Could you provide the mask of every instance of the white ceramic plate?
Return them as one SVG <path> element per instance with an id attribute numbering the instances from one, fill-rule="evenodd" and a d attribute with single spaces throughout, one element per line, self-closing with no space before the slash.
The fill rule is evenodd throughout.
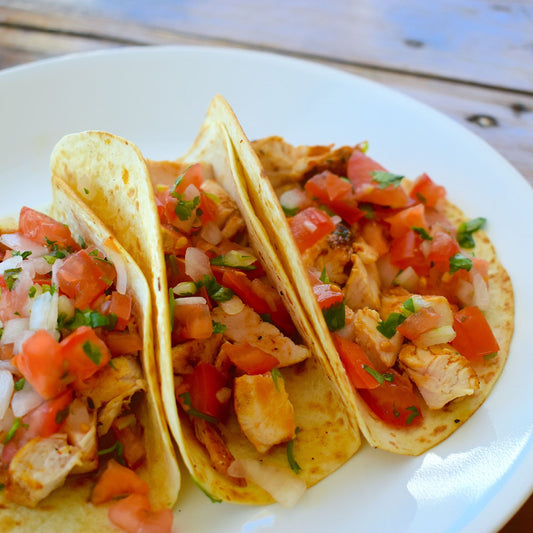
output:
<path id="1" fill-rule="evenodd" d="M 420 457 L 401 457 L 364 446 L 347 465 L 309 491 L 295 508 L 285 509 L 279 506 L 255 507 L 213 504 L 186 479 L 175 513 L 176 528 L 182 533 L 197 532 L 366 532 L 370 531 L 421 532 L 489 531 L 499 529 L 533 490 L 533 397 L 530 374 L 533 337 L 527 305 L 533 298 L 530 270 L 533 245 L 533 188 L 488 145 L 449 119 L 431 109 L 373 82 L 307 62 L 238 50 L 186 47 L 123 49 L 45 61 L 0 72 L 0 215 L 17 213 L 22 204 L 40 208 L 50 199 L 48 161 L 53 146 L 64 134 L 89 129 L 103 129 L 130 139 L 150 158 L 173 158 L 181 154 L 193 141 L 212 96 L 220 92 L 232 106 L 251 139 L 277 133 L 296 144 L 342 143 L 353 144 L 366 139 L 370 141 L 370 154 L 389 169 L 413 177 L 424 171 L 448 188 L 449 197 L 471 216 L 486 216 L 489 220 L 488 232 L 512 278 L 516 294 L 516 330 L 508 363 L 491 396 L 472 418 L 444 442 Z"/>

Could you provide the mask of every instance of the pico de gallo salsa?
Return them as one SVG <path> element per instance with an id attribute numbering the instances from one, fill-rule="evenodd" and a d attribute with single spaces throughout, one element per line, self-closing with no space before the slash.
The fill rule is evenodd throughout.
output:
<path id="1" fill-rule="evenodd" d="M 254 147 L 271 178 L 318 303 L 350 382 L 375 416 L 390 426 L 399 427 L 418 426 L 423 420 L 423 405 L 430 409 L 441 409 L 452 400 L 473 395 L 480 388 L 475 366 L 498 355 L 499 345 L 484 314 L 489 308 L 489 263 L 474 254 L 475 234 L 487 221 L 480 217 L 454 225 L 445 214 L 446 190 L 424 173 L 411 184 L 403 175 L 392 173 L 367 155 L 367 143 L 330 152 L 319 161 L 319 150 L 310 149 L 308 162 L 297 147 L 281 146 L 279 137 L 254 142 Z M 292 157 L 302 171 L 298 176 L 287 163 Z M 285 160 L 268 159 L 270 154 L 283 153 Z"/>
<path id="2" fill-rule="evenodd" d="M 153 511 L 147 499 L 149 487 L 135 472 L 145 461 L 144 429 L 136 413 L 136 408 L 147 387 L 138 357 L 143 346 L 134 311 L 134 302 L 126 290 L 128 282 L 125 268 L 118 256 L 108 257 L 99 249 L 72 235 L 68 227 L 43 213 L 24 206 L 20 212 L 17 229 L 0 234 L 0 481 L 3 494 L 7 499 L 24 506 L 34 507 L 56 489 L 62 486 L 68 476 L 102 472 L 91 495 L 91 502 L 97 505 L 129 494 L 126 499 L 112 505 L 108 514 L 112 522 L 128 531 L 137 531 L 140 524 L 160 523 L 170 530 L 172 515 L 170 510 Z"/>
<path id="3" fill-rule="evenodd" d="M 297 472 L 299 467 L 292 453 L 292 443 L 297 434 L 293 405 L 286 389 L 281 368 L 300 363 L 310 356 L 309 350 L 300 344 L 296 329 L 279 293 L 270 283 L 263 267 L 251 247 L 244 219 L 233 199 L 212 176 L 211 166 L 200 163 L 185 166 L 168 162 L 149 162 L 149 168 L 156 190 L 156 200 L 161 226 L 168 279 L 175 395 L 179 408 L 193 427 L 196 438 L 205 448 L 215 469 L 240 487 L 245 485 L 247 476 L 230 451 L 226 437 L 225 425 L 231 413 L 235 415 L 244 436 L 259 454 L 264 454 L 273 448 L 283 446 L 287 448 L 287 470 Z"/>

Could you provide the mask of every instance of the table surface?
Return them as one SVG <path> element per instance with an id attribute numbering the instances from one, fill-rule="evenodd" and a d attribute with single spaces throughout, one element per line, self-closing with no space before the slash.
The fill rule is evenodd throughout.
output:
<path id="1" fill-rule="evenodd" d="M 123 3 L 104 0 L 0 0 L 0 69 L 68 53 L 135 45 L 168 44 L 191 44 L 264 50 L 319 62 L 372 79 L 406 94 L 439 110 L 479 136 L 500 153 L 533 185 L 533 0 L 383 0 L 179 0 L 129 0 Z M 533 496 L 501 531 L 507 533 L 530 531 L 533 523 Z"/>

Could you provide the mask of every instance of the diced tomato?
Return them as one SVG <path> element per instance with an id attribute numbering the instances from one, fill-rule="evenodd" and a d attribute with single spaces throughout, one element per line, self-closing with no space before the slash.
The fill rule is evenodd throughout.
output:
<path id="1" fill-rule="evenodd" d="M 326 309 L 334 305 L 343 302 L 344 296 L 340 288 L 334 285 L 326 283 L 318 283 L 313 285 L 313 292 L 318 303 L 321 309 Z"/>
<path id="2" fill-rule="evenodd" d="M 175 187 L 175 193 L 179 194 L 183 194 L 189 185 L 193 185 L 199 190 L 204 180 L 201 162 L 188 166 L 184 171 L 179 177 L 177 181 L 178 182 Z"/>
<path id="3" fill-rule="evenodd" d="M 288 219 L 289 226 L 300 252 L 304 252 L 308 248 L 312 246 L 335 229 L 335 225 L 330 216 L 320 209 L 311 206 L 299 212 L 294 216 Z"/>
<path id="4" fill-rule="evenodd" d="M 52 243 L 56 244 L 58 248 L 65 249 L 69 247 L 77 251 L 80 247 L 74 240 L 69 229 L 66 225 L 59 222 L 44 214 L 27 207 L 22 207 L 19 216 L 19 231 L 26 237 L 42 245 L 47 247 Z"/>
<path id="5" fill-rule="evenodd" d="M 347 374 L 353 386 L 357 389 L 370 389 L 378 387 L 380 383 L 365 368 L 376 371 L 363 349 L 356 343 L 342 337 L 337 334 L 333 333 L 332 337 Z"/>
<path id="6" fill-rule="evenodd" d="M 83 310 L 89 307 L 92 302 L 108 288 L 108 283 L 104 280 L 106 279 L 101 269 L 88 254 L 84 249 L 68 257 L 58 270 L 57 274 L 58 284 L 61 291 L 74 300 L 76 307 Z"/>
<path id="7" fill-rule="evenodd" d="M 362 398 L 373 412 L 382 420 L 390 425 L 398 427 L 407 427 L 419 425 L 423 420 L 420 398 L 415 394 L 411 381 L 406 377 L 399 373 L 394 369 L 390 369 L 387 373 L 393 376 L 392 381 L 385 380 L 379 387 L 372 389 L 362 389 L 358 391 Z"/>
<path id="8" fill-rule="evenodd" d="M 426 173 L 424 173 L 416 179 L 413 187 L 410 192 L 409 196 L 413 199 L 421 202 L 428 207 L 434 207 L 440 199 L 446 197 L 446 191 L 444 187 L 436 184 L 433 181 Z"/>
<path id="9" fill-rule="evenodd" d="M 402 210 L 390 217 L 384 220 L 390 224 L 390 234 L 392 238 L 400 237 L 414 227 L 418 228 L 422 228 L 427 231 L 429 231 L 429 226 L 425 217 L 425 209 L 423 204 L 416 204 L 415 206 L 409 207 Z"/>
<path id="10" fill-rule="evenodd" d="M 107 311 L 109 313 L 117 316 L 117 322 L 116 329 L 121 331 L 125 329 L 131 317 L 132 305 L 132 298 L 128 295 L 122 294 L 114 290 L 111 295 L 110 305 Z"/>
<path id="11" fill-rule="evenodd" d="M 449 271 L 449 259 L 461 250 L 455 238 L 446 231 L 442 230 L 442 231 L 432 231 L 433 240 L 431 242 L 430 250 L 427 259 L 430 262 L 441 267 L 445 271 Z"/>
<path id="12" fill-rule="evenodd" d="M 98 337 L 95 331 L 91 328 L 87 326 L 81 326 L 60 342 L 61 357 L 66 361 L 66 369 L 71 376 L 75 376 L 76 380 L 76 386 L 80 386 L 82 382 L 94 375 L 98 370 L 107 365 L 111 357 L 109 350 L 104 341 Z"/>
<path id="13" fill-rule="evenodd" d="M 24 418 L 24 422 L 28 425 L 28 429 L 32 434 L 32 436 L 39 436 L 45 438 L 57 433 L 66 417 L 68 407 L 73 400 L 73 392 L 70 389 L 62 394 L 45 402 L 29 413 Z"/>
<path id="14" fill-rule="evenodd" d="M 110 507 L 108 513 L 109 520 L 116 526 L 127 533 L 171 533 L 173 520 L 173 512 L 169 509 L 153 510 L 146 495 L 132 494 L 120 500 L 119 500 Z"/>
<path id="15" fill-rule="evenodd" d="M 217 214 L 218 206 L 215 200 L 205 193 L 206 192 L 200 191 L 200 203 L 198 208 L 201 213 L 200 218 L 202 224 L 215 220 Z"/>
<path id="16" fill-rule="evenodd" d="M 261 374 L 270 371 L 279 364 L 279 360 L 274 356 L 262 350 L 247 343 L 243 344 L 238 344 L 224 343 L 222 346 L 223 355 L 226 355 L 236 367 L 247 374 L 252 375 Z"/>
<path id="17" fill-rule="evenodd" d="M 92 503 L 96 505 L 109 501 L 117 497 L 132 494 L 136 494 L 147 495 L 149 491 L 149 485 L 143 480 L 131 469 L 121 465 L 115 459 L 109 459 L 107 466 L 94 487 L 92 492 L 91 499 Z"/>
<path id="18" fill-rule="evenodd" d="M 226 269 L 223 272 L 220 282 L 222 285 L 232 290 L 242 299 L 245 304 L 249 306 L 261 315 L 269 315 L 272 323 L 282 330 L 285 334 L 291 336 L 296 333 L 296 329 L 290 315 L 285 306 L 281 297 L 276 290 L 259 279 L 250 280 L 244 273 L 231 269 Z"/>
<path id="19" fill-rule="evenodd" d="M 474 360 L 482 360 L 484 356 L 498 352 L 500 348 L 491 328 L 491 327 L 482 311 L 476 306 L 470 306 L 462 309 L 454 314 L 453 327 L 456 333 L 456 338 L 450 343 L 460 354 L 469 359 Z"/>
<path id="20" fill-rule="evenodd" d="M 110 352 L 113 356 L 133 354 L 143 349 L 143 345 L 141 337 L 136 333 L 112 331 L 103 334 L 105 342 Z"/>
<path id="21" fill-rule="evenodd" d="M 349 160 L 347 174 L 354 187 L 356 196 L 358 201 L 393 207 L 406 207 L 409 203 L 409 199 L 404 189 L 400 186 L 390 185 L 384 188 L 379 188 L 379 183 L 374 180 L 372 172 L 386 172 L 385 168 L 356 148 L 353 152 Z"/>
<path id="22" fill-rule="evenodd" d="M 204 414 L 218 419 L 222 418 L 226 415 L 228 404 L 219 401 L 217 394 L 222 388 L 226 386 L 226 377 L 214 366 L 205 362 L 200 362 L 194 369 L 190 379 L 190 392 L 191 406 L 198 411 Z"/>
<path id="23" fill-rule="evenodd" d="M 397 332 L 411 340 L 414 340 L 424 333 L 432 329 L 436 328 L 439 323 L 441 316 L 436 312 L 422 307 L 418 312 L 412 314 L 406 318 L 404 322 L 397 326 Z"/>
<path id="24" fill-rule="evenodd" d="M 325 171 L 314 176 L 307 181 L 304 186 L 305 190 L 310 196 L 315 198 L 321 203 L 327 206 L 350 225 L 355 223 L 364 216 L 364 212 L 359 209 L 352 184 L 348 181 L 329 171 Z"/>
<path id="25" fill-rule="evenodd" d="M 184 339 L 205 339 L 210 337 L 213 332 L 213 326 L 209 307 L 207 303 L 179 304 L 179 299 L 174 308 L 174 317 L 180 337 Z"/>
<path id="26" fill-rule="evenodd" d="M 411 265 L 418 275 L 426 275 L 429 271 L 429 265 L 420 248 L 422 240 L 420 236 L 412 230 L 410 230 L 398 238 L 393 240 L 390 252 L 390 263 L 402 269 L 404 269 Z"/>
<path id="27" fill-rule="evenodd" d="M 69 382 L 65 375 L 67 370 L 66 363 L 60 348 L 60 344 L 54 339 L 52 335 L 45 330 L 39 330 L 23 343 L 21 352 L 12 359 L 11 363 L 18 368 L 24 377 L 41 396 L 45 399 L 50 399 L 60 394 L 66 390 Z"/>

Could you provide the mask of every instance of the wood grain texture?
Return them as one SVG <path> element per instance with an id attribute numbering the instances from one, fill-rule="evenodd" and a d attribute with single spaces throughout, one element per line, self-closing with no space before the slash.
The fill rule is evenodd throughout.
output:
<path id="1" fill-rule="evenodd" d="M 127 2 L 55 0 L 1 0 L 0 6 L 19 10 L 17 23 L 29 22 L 37 15 L 45 15 L 52 25 L 63 31 L 79 31 L 121 39 L 143 40 L 143 35 L 128 32 L 135 24 L 159 32 L 162 39 L 174 35 L 184 39 L 203 38 L 298 54 L 315 58 L 332 59 L 358 65 L 412 73 L 528 92 L 533 91 L 531 68 L 533 60 L 533 3 L 528 0 L 445 0 L 437 2 L 422 0 L 297 0 L 284 1 L 262 0 L 253 1 L 185 0 L 174 2 L 131 0 Z"/>

